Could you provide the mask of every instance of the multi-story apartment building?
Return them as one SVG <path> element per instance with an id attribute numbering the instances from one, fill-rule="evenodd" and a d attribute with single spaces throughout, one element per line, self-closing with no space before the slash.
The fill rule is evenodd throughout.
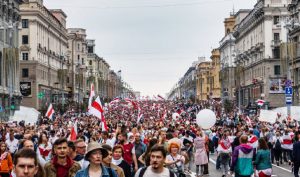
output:
<path id="1" fill-rule="evenodd" d="M 87 58 L 88 54 L 87 49 L 86 30 L 81 28 L 69 28 L 67 29 L 68 33 L 68 54 L 70 58 L 70 64 L 68 69 L 69 73 L 68 85 L 70 92 L 71 97 L 73 101 L 79 104 L 84 104 L 84 101 L 88 99 L 88 95 L 87 90 L 88 86 L 86 81 L 88 76 L 87 67 Z"/>
<path id="2" fill-rule="evenodd" d="M 206 61 L 204 57 L 197 66 L 197 80 L 196 84 L 197 94 L 197 98 L 199 101 L 215 99 L 213 100 L 219 100 L 221 96 L 220 72 L 220 53 L 218 49 L 213 49 L 211 53 L 210 61 Z"/>
<path id="3" fill-rule="evenodd" d="M 101 74 L 99 80 L 99 93 L 100 97 L 104 99 L 104 100 L 108 99 L 109 80 L 110 65 L 107 63 L 105 59 L 101 58 L 100 57 L 99 65 L 99 69 L 101 72 Z"/>
<path id="4" fill-rule="evenodd" d="M 204 100 L 208 100 L 210 97 L 210 93 L 209 80 L 208 76 L 210 75 L 211 62 L 210 61 L 202 61 L 198 64 L 197 69 L 197 86 L 196 84 L 197 92 L 197 99 L 201 101 Z M 203 59 L 205 60 L 205 58 Z"/>
<path id="5" fill-rule="evenodd" d="M 108 97 L 110 100 L 115 98 L 121 95 L 121 91 L 122 85 L 120 78 L 113 70 L 110 70 L 109 77 L 109 84 L 108 93 Z M 138 99 L 137 95 L 136 96 Z"/>
<path id="6" fill-rule="evenodd" d="M 237 80 L 238 86 L 237 91 L 238 99 L 237 97 L 238 102 L 245 106 L 250 105 L 250 103 L 254 103 L 257 99 L 264 99 L 270 107 L 277 107 L 285 105 L 284 92 L 284 88 L 286 76 L 281 65 L 280 54 L 280 48 L 281 42 L 284 42 L 286 38 L 286 31 L 282 28 L 278 26 L 280 20 L 288 16 L 287 7 L 291 0 L 258 0 L 254 7 L 247 16 L 237 16 L 238 21 L 235 29 L 234 36 L 236 39 L 236 52 L 237 76 L 240 76 Z"/>
<path id="7" fill-rule="evenodd" d="M 45 7 L 42 0 L 27 0 L 22 4 L 20 6 L 20 12 L 22 24 L 19 36 L 19 42 L 21 54 L 20 57 L 20 77 L 21 91 L 23 96 L 22 105 L 32 107 L 41 110 L 46 110 L 49 104 L 52 103 L 55 105 L 62 104 L 62 108 L 66 102 L 67 93 L 66 77 L 68 61 L 67 54 L 68 39 L 66 27 L 66 15 L 62 10 L 58 9 L 52 10 Z"/>
<path id="8" fill-rule="evenodd" d="M 300 0 L 292 0 L 291 4 L 288 7 L 289 13 L 290 11 L 291 27 L 289 33 L 290 39 L 290 43 L 291 41 L 293 45 L 295 50 L 293 56 L 294 54 L 293 58 L 290 58 L 290 62 L 291 76 L 293 82 L 293 86 L 294 90 L 293 98 L 294 105 L 299 105 L 300 103 L 300 54 L 300 15 L 299 11 L 300 7 Z"/>
<path id="9" fill-rule="evenodd" d="M 235 100 L 235 65 L 234 61 L 235 53 L 235 39 L 233 36 L 233 31 L 235 24 L 235 17 L 236 16 L 232 15 L 228 18 L 225 18 L 224 24 L 225 26 L 225 35 L 221 41 L 220 42 L 220 46 L 219 48 L 220 52 L 221 72 L 220 70 L 221 93 L 221 98 L 224 100 L 231 100 L 231 101 Z"/>
<path id="10" fill-rule="evenodd" d="M 211 65 L 209 79 L 209 84 L 210 92 L 209 92 L 211 100 L 212 99 L 219 100 L 221 97 L 221 91 L 220 74 L 220 53 L 219 49 L 213 49 L 211 53 Z"/>
<path id="11" fill-rule="evenodd" d="M 18 29 L 20 18 L 19 6 L 22 1 L 20 0 L 0 0 L 0 9 L 1 7 L 0 16 L 0 117 L 2 121 L 8 120 L 9 116 L 13 115 L 15 109 L 19 109 L 19 106 L 21 101 L 21 97 L 19 81 L 19 59 L 18 40 L 19 38 L 18 33 Z"/>

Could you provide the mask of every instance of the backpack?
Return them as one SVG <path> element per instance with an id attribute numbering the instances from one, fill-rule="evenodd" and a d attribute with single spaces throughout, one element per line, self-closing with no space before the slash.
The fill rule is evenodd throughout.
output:
<path id="1" fill-rule="evenodd" d="M 280 150 L 281 148 L 281 144 L 278 138 L 275 143 L 275 145 L 274 149 L 276 150 Z"/>
<path id="2" fill-rule="evenodd" d="M 144 167 L 140 170 L 139 177 L 143 177 L 143 176 L 146 171 L 148 167 Z M 174 173 L 169 170 L 169 173 L 170 177 L 175 177 Z"/>

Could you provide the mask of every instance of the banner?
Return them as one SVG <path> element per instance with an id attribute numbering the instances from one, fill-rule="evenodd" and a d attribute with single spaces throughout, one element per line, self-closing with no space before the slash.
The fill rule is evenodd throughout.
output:
<path id="1" fill-rule="evenodd" d="M 274 93 L 272 94 L 279 93 L 285 93 L 285 80 L 283 79 L 270 79 L 269 82 L 269 93 Z"/>
<path id="2" fill-rule="evenodd" d="M 20 91 L 22 95 L 23 96 L 27 97 L 31 97 L 31 82 L 20 82 Z"/>
<path id="3" fill-rule="evenodd" d="M 260 110 L 260 112 L 259 121 L 272 123 L 272 124 L 276 122 L 277 117 L 277 113 L 276 111 L 264 110 Z"/>

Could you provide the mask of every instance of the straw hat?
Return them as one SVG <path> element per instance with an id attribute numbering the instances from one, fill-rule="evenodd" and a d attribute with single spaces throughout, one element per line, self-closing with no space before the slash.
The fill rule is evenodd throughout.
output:
<path id="1" fill-rule="evenodd" d="M 87 152 L 84 159 L 88 161 L 89 161 L 89 157 L 92 151 L 97 150 L 101 150 L 102 156 L 102 157 L 106 157 L 108 154 L 107 150 L 102 147 L 102 145 L 96 142 L 92 142 L 90 143 L 89 143 L 87 148 Z"/>

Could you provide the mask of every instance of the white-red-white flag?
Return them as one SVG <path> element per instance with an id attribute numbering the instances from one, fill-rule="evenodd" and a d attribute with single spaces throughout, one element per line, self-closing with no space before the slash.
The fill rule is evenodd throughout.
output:
<path id="1" fill-rule="evenodd" d="M 264 100 L 258 99 L 256 102 L 258 106 L 263 106 L 265 102 Z"/>
<path id="2" fill-rule="evenodd" d="M 88 111 L 90 109 L 92 104 L 93 98 L 95 95 L 94 85 L 92 83 L 91 86 L 89 98 L 88 105 Z"/>
<path id="3" fill-rule="evenodd" d="M 45 115 L 47 117 L 50 119 L 52 119 L 54 113 L 55 113 L 52 103 L 50 103 L 50 104 Z"/>
<path id="4" fill-rule="evenodd" d="M 99 118 L 100 120 L 101 118 L 101 116 L 104 111 L 100 100 L 99 96 L 98 96 L 95 101 L 93 101 L 89 110 L 89 112 L 90 114 L 95 116 Z"/>
<path id="5" fill-rule="evenodd" d="M 100 100 L 99 95 L 94 102 L 93 102 L 89 111 L 89 113 L 97 117 L 101 120 L 102 130 L 103 132 L 104 130 L 107 131 L 108 129 L 108 125 L 107 127 L 106 121 L 104 115 L 104 110 Z"/>
<path id="6" fill-rule="evenodd" d="M 120 102 L 120 98 L 114 98 L 109 104 L 109 106 L 111 106 L 115 104 Z"/>
<path id="7" fill-rule="evenodd" d="M 77 119 L 72 127 L 70 136 L 70 140 L 72 141 L 76 141 L 78 132 L 77 125 Z"/>

